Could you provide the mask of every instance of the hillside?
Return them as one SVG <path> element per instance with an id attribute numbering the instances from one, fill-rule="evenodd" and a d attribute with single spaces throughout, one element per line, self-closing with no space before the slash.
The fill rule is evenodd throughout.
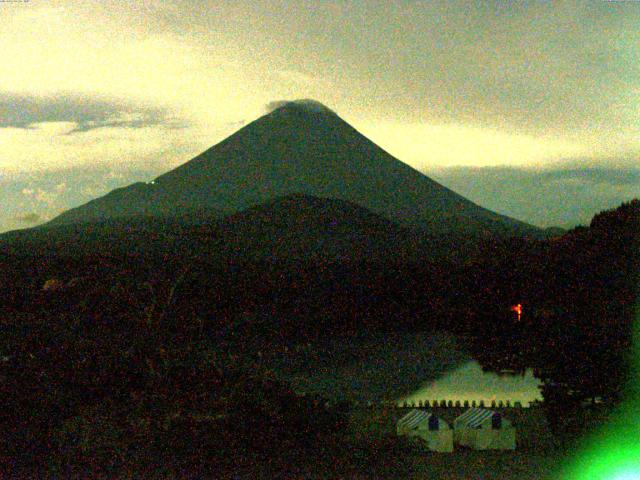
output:
<path id="1" fill-rule="evenodd" d="M 83 223 L 51 225 L 25 230 L 10 232 L 0 235 L 0 253 L 39 255 L 59 255 L 71 258 L 83 254 L 106 252 L 140 256 L 147 258 L 170 255 L 176 259 L 196 256 L 226 262 L 235 259 L 248 259 L 285 262 L 350 261 L 382 259 L 389 262 L 423 259 L 445 259 L 449 262 L 466 257 L 478 242 L 461 234 L 445 236 L 431 235 L 398 225 L 362 207 L 346 201 L 294 194 L 277 198 L 224 217 L 124 217 Z"/>
<path id="2" fill-rule="evenodd" d="M 305 195 L 297 194 L 279 198 L 226 217 L 219 225 L 220 235 L 226 245 L 234 245 L 234 249 L 243 251 L 246 256 L 275 260 L 347 260 L 415 256 L 420 254 L 418 243 L 426 244 L 426 239 L 420 237 L 410 229 L 403 228 L 386 219 L 352 203 L 340 200 L 326 199 Z"/>

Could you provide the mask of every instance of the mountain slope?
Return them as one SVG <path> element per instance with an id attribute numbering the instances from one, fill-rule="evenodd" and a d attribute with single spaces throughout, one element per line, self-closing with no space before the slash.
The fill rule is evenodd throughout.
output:
<path id="1" fill-rule="evenodd" d="M 293 194 L 253 207 L 227 217 L 219 223 L 220 236 L 225 245 L 231 245 L 246 255 L 256 258 L 285 260 L 294 259 L 314 260 L 371 259 L 389 258 L 410 254 L 417 254 L 417 238 L 413 231 L 401 227 L 366 209 L 342 200 L 326 199 L 299 194 Z"/>
<path id="2" fill-rule="evenodd" d="M 80 207 L 68 211 L 53 220 L 51 224 L 84 222 L 123 216 L 206 215 L 210 211 L 231 214 L 278 197 L 297 193 L 349 201 L 400 224 L 438 232 L 461 231 L 489 233 L 503 235 L 538 235 L 540 230 L 521 222 L 483 209 L 399 161 L 366 138 L 326 107 L 307 101 L 289 103 L 253 122 L 190 161 L 146 184 L 139 183 L 120 189 Z"/>
<path id="3" fill-rule="evenodd" d="M 90 252 L 136 252 L 149 256 L 189 257 L 195 254 L 213 259 L 252 259 L 262 261 L 300 261 L 319 262 L 375 260 L 393 261 L 423 258 L 445 258 L 451 262 L 474 246 L 473 239 L 463 235 L 428 235 L 397 224 L 358 205 L 342 200 L 315 197 L 293 193 L 221 218 L 211 218 L 205 223 L 194 217 L 127 217 L 91 222 L 55 225 L 0 234 L 0 254 L 28 252 L 32 254 L 72 256 Z"/>

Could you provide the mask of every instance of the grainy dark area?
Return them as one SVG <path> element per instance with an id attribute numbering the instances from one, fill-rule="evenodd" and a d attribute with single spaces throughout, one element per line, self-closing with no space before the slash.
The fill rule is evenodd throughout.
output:
<path id="1" fill-rule="evenodd" d="M 595 216 L 591 225 L 548 240 L 496 240 L 480 242 L 466 261 L 438 259 L 402 261 L 392 258 L 350 261 L 318 258 L 281 262 L 255 256 L 218 258 L 199 251 L 201 238 L 216 242 L 215 230 L 187 226 L 173 238 L 187 246 L 191 240 L 184 232 L 195 229 L 193 246 L 170 254 L 154 249 L 150 226 L 106 229 L 76 249 L 65 241 L 66 231 L 52 231 L 49 240 L 62 246 L 46 254 L 34 247 L 26 233 L 21 238 L 3 237 L 1 310 L 2 328 L 2 458 L 5 471 L 17 476 L 126 476 L 258 478 L 285 472 L 292 476 L 315 472 L 319 478 L 396 478 L 410 475 L 404 455 L 410 450 L 422 469 L 427 458 L 392 435 L 373 436 L 352 430 L 353 407 L 347 403 L 292 391 L 269 359 L 277 351 L 296 357 L 296 346 L 315 346 L 320 359 L 326 336 L 346 338 L 377 332 L 383 335 L 444 331 L 453 332 L 483 365 L 494 370 L 534 368 L 544 383 L 545 408 L 539 411 L 551 431 L 564 435 L 569 442 L 598 422 L 583 420 L 582 401 L 602 396 L 611 407 L 621 400 L 630 342 L 637 255 L 639 202 L 634 201 Z M 545 453 L 532 447 L 517 453 L 532 479 Z M 117 235 L 150 249 L 134 253 L 115 248 Z M 522 321 L 517 323 L 509 306 L 516 301 L 525 305 Z"/>

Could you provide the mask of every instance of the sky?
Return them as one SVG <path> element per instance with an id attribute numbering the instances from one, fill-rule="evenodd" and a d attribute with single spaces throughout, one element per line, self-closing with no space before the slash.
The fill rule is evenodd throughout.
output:
<path id="1" fill-rule="evenodd" d="M 33 226 L 118 187 L 150 179 L 185 162 L 266 112 L 273 102 L 310 97 L 320 101 L 394 156 L 483 206 L 540 226 L 587 224 L 594 213 L 640 195 L 640 1 L 503 2 L 437 1 L 152 0 L 125 2 L 94 0 L 32 0 L 0 4 L 0 231 Z"/>

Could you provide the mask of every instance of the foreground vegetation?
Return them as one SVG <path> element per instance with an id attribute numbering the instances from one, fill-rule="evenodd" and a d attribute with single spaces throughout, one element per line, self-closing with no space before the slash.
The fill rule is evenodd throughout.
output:
<path id="1" fill-rule="evenodd" d="M 241 258 L 211 258 L 202 252 L 180 255 L 93 249 L 70 256 L 13 251 L 1 259 L 0 348 L 0 459 L 5 476 L 19 478 L 73 477 L 240 478 L 412 478 L 429 473 L 442 478 L 463 478 L 473 471 L 486 478 L 539 478 L 552 470 L 568 445 L 599 422 L 579 407 L 581 400 L 597 395 L 614 404 L 619 400 L 630 342 L 637 256 L 638 201 L 597 217 L 589 229 L 578 229 L 550 242 L 489 242 L 466 262 L 433 263 L 428 260 L 284 264 Z M 467 346 L 484 366 L 495 369 L 534 367 L 545 382 L 546 409 L 516 420 L 527 434 L 516 454 L 461 451 L 447 457 L 428 453 L 393 434 L 393 412 L 357 411 L 327 395 L 303 395 L 272 371 L 274 352 L 286 351 L 301 370 L 323 366 L 327 338 L 356 339 L 365 332 L 402 343 L 402 335 L 445 330 L 468 340 Z M 516 323 L 508 306 L 519 301 L 526 307 L 522 322 Z M 354 355 L 364 355 L 365 347 L 354 341 Z"/>

